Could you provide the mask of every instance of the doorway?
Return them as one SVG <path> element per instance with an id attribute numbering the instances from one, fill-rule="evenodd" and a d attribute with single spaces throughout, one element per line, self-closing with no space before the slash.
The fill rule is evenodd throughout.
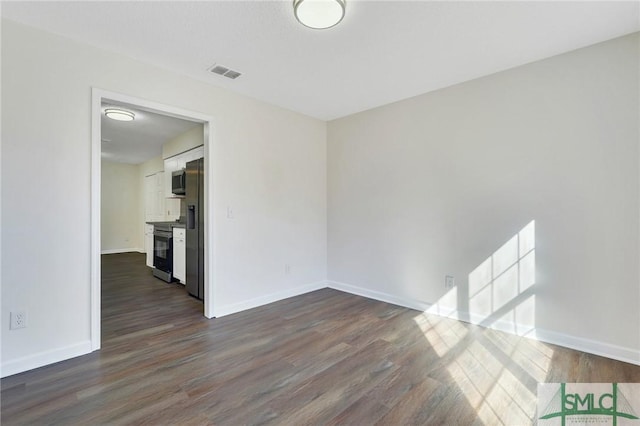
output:
<path id="1" fill-rule="evenodd" d="M 212 233 L 213 225 L 213 213 L 211 196 L 213 185 L 213 179 L 211 155 L 213 143 L 212 129 L 213 121 L 211 117 L 200 113 L 100 89 L 92 88 L 92 105 L 91 204 L 91 338 L 92 350 L 100 349 L 101 343 L 101 256 L 102 250 L 101 227 L 102 145 L 102 128 L 101 121 L 103 110 L 103 104 L 130 105 L 142 111 L 202 124 L 204 140 L 204 200 L 203 204 L 204 226 L 204 302 L 203 315 L 208 318 L 213 318 L 215 314 L 215 287 L 213 279 L 213 255 L 212 251 L 213 243 Z"/>

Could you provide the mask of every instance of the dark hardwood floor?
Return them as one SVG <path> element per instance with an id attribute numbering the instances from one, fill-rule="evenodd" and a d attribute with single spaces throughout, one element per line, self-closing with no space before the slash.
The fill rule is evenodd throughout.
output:
<path id="1" fill-rule="evenodd" d="M 186 295 L 183 286 L 164 283 L 152 277 L 141 254 L 103 255 L 102 350 L 91 354 L 2 379 L 1 396 L 1 421 L 3 425 L 44 424 L 96 425 L 101 424 L 178 424 L 182 425 L 303 424 L 404 425 L 531 424 L 536 412 L 537 382 L 640 382 L 640 367 L 518 337 L 368 299 L 327 289 L 291 298 L 245 312 L 209 321 L 202 316 L 202 303 Z"/>

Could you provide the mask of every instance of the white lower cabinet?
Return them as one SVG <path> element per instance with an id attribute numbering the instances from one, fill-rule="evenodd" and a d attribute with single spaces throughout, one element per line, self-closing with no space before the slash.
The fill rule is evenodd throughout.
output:
<path id="1" fill-rule="evenodd" d="M 186 284 L 186 230 L 183 228 L 173 228 L 173 276 L 182 283 Z"/>
<path id="2" fill-rule="evenodd" d="M 154 226 L 149 224 L 145 224 L 145 243 L 146 261 L 146 265 L 153 268 L 154 246 L 154 241 L 153 236 Z"/>

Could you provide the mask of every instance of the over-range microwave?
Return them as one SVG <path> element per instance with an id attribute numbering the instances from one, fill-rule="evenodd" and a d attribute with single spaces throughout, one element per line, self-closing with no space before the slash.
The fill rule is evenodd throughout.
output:
<path id="1" fill-rule="evenodd" d="M 185 195 L 186 187 L 186 173 L 184 169 L 172 172 L 172 193 L 178 195 Z"/>

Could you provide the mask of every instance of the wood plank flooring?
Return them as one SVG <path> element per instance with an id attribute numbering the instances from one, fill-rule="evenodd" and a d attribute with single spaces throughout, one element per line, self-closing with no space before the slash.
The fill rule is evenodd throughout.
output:
<path id="1" fill-rule="evenodd" d="M 301 424 L 404 425 L 531 424 L 536 412 L 536 387 L 538 382 L 640 382 L 640 367 L 466 324 L 327 289 L 310 293 L 230 316 L 207 321 L 202 315 L 202 303 L 186 295 L 183 286 L 164 283 L 152 277 L 141 254 L 103 255 L 102 351 L 2 379 L 1 384 L 1 421 L 3 425 L 47 424 L 93 425 L 104 424 L 186 425 Z"/>

